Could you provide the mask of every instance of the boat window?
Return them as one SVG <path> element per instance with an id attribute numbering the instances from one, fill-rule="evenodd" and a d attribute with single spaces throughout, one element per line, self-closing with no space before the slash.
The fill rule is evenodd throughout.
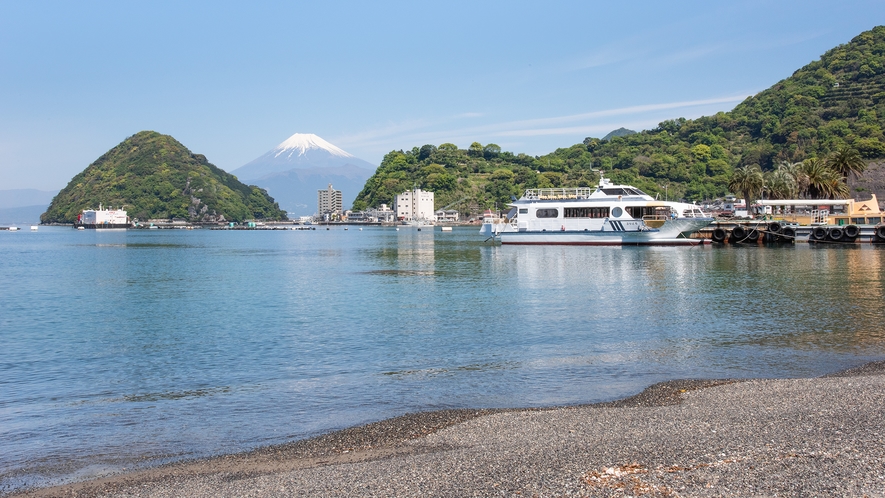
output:
<path id="1" fill-rule="evenodd" d="M 518 212 L 520 213 L 518 214 L 528 214 L 528 208 L 520 208 Z"/>
<path id="2" fill-rule="evenodd" d="M 536 218 L 558 218 L 558 209 L 538 209 L 536 212 Z"/>
<path id="3" fill-rule="evenodd" d="M 871 217 L 867 218 L 867 223 L 870 224 L 877 224 L 881 222 L 882 221 L 881 217 Z"/>
<path id="4" fill-rule="evenodd" d="M 618 187 L 620 188 L 603 188 L 602 191 L 607 195 L 615 196 L 622 195 L 631 195 L 631 193 L 626 189 Z"/>
<path id="5" fill-rule="evenodd" d="M 865 219 L 863 218 L 852 218 L 851 221 L 851 223 L 856 224 L 863 224 L 865 223 Z"/>
<path id="6" fill-rule="evenodd" d="M 609 207 L 568 207 L 564 209 L 564 218 L 605 218 L 609 216 Z"/>
<path id="7" fill-rule="evenodd" d="M 656 208 L 652 207 L 642 206 L 628 206 L 626 210 L 630 216 L 636 219 L 642 219 L 646 217 L 651 217 L 655 216 L 656 212 Z"/>
<path id="8" fill-rule="evenodd" d="M 616 218 L 620 218 L 623 213 L 623 211 L 621 207 L 616 207 L 612 209 L 612 216 Z"/>
<path id="9" fill-rule="evenodd" d="M 610 187 L 608 188 L 602 188 L 601 191 L 607 195 L 616 196 L 635 196 L 639 195 L 644 196 L 644 192 L 638 189 L 630 187 Z"/>
<path id="10" fill-rule="evenodd" d="M 562 213 L 565 218 L 608 218 L 608 208 L 578 207 L 580 208 L 564 208 Z"/>

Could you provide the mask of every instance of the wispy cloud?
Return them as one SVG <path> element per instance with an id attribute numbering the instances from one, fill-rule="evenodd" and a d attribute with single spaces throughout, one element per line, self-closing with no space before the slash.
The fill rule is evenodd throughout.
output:
<path id="1" fill-rule="evenodd" d="M 703 45 L 672 53 L 661 56 L 654 59 L 655 63 L 660 66 L 666 66 L 682 64 L 706 57 L 712 54 L 720 51 L 723 47 L 716 45 Z"/>
<path id="2" fill-rule="evenodd" d="M 578 114 L 555 117 L 516 121 L 491 125 L 485 128 L 514 128 L 537 127 L 548 127 L 573 122 L 591 120 L 605 117 L 622 116 L 658 111 L 712 105 L 717 104 L 736 103 L 745 99 L 748 95 L 734 95 L 732 96 L 686 101 L 630 106 Z"/>
<path id="3" fill-rule="evenodd" d="M 748 96 L 741 94 L 703 99 L 638 105 L 560 116 L 469 125 L 465 120 L 474 120 L 473 113 L 466 113 L 433 120 L 414 120 L 372 129 L 349 136 L 336 137 L 333 141 L 346 149 L 384 149 L 388 150 L 427 143 L 437 144 L 448 142 L 460 144 L 477 140 L 506 138 L 523 139 L 533 137 L 568 136 L 589 136 L 607 132 L 622 126 L 634 129 L 646 129 L 667 118 L 661 116 L 661 111 L 678 111 L 679 115 L 694 114 L 692 110 L 739 103 Z M 462 123 L 466 126 L 451 126 Z"/>

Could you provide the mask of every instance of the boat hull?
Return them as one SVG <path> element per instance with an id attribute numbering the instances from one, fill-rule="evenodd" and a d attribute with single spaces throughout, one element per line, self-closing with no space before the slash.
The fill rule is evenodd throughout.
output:
<path id="1" fill-rule="evenodd" d="M 481 230 L 481 234 L 498 239 L 502 244 L 519 245 L 564 245 L 609 246 L 623 245 L 638 246 L 692 246 L 701 245 L 708 242 L 703 238 L 690 238 L 691 235 L 712 222 L 712 218 L 683 218 L 685 219 L 667 220 L 660 229 L 618 230 L 612 228 L 623 224 L 606 223 L 603 230 L 521 230 L 510 223 L 486 223 Z"/>
<path id="2" fill-rule="evenodd" d="M 592 246 L 694 246 L 706 244 L 708 240 L 697 238 L 671 237 L 650 237 L 646 234 L 638 233 L 633 234 L 629 233 L 619 234 L 592 232 L 517 232 L 499 234 L 501 245 L 569 245 Z"/>
<path id="3" fill-rule="evenodd" d="M 118 224 L 102 223 L 100 224 L 74 224 L 74 228 L 77 229 L 83 228 L 84 229 L 126 229 L 131 228 L 131 223 Z"/>

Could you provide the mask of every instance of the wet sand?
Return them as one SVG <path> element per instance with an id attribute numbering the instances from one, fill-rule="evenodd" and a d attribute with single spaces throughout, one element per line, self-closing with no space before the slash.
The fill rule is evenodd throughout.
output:
<path id="1" fill-rule="evenodd" d="M 523 410 L 456 410 L 411 414 L 306 440 L 249 452 L 175 464 L 83 482 L 27 491 L 16 496 L 337 496 L 885 496 L 885 362 L 874 362 L 855 369 L 815 379 L 670 381 L 652 386 L 636 396 L 613 402 L 585 406 Z"/>

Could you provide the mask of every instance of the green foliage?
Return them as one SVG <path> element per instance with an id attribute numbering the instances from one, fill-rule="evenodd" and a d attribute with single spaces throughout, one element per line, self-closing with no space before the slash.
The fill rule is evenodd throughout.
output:
<path id="1" fill-rule="evenodd" d="M 192 153 L 172 137 L 149 131 L 144 131 L 130 137 L 103 155 L 71 180 L 67 186 L 58 193 L 40 220 L 46 223 L 72 223 L 83 209 L 112 206 L 126 209 L 130 217 L 141 220 L 178 218 L 194 221 L 224 220 L 240 222 L 249 219 L 282 220 L 286 215 L 263 189 L 243 184 L 233 176 L 209 163 L 205 156 Z"/>
<path id="2" fill-rule="evenodd" d="M 437 192 L 437 208 L 466 197 L 470 198 L 458 206 L 466 215 L 491 206 L 527 188 L 594 185 L 599 175 L 592 170 L 601 169 L 614 181 L 632 184 L 653 195 L 667 193 L 670 199 L 703 200 L 726 195 L 735 170 L 757 164 L 760 175 L 774 173 L 780 163 L 801 164 L 808 158 L 831 158 L 839 150 L 855 150 L 862 160 L 885 158 L 885 26 L 879 26 L 854 38 L 850 43 L 838 46 L 784 80 L 737 105 L 734 110 L 692 120 L 681 118 L 663 121 L 654 129 L 631 134 L 629 130 L 615 130 L 603 139 L 588 137 L 581 143 L 538 157 L 501 151 L 498 145 L 473 142 L 465 151 L 450 143 L 389 153 L 357 199 L 357 206 L 391 203 L 395 195 L 415 185 Z M 840 173 L 819 176 L 815 188 L 833 195 L 842 190 Z M 809 194 L 807 186 L 789 186 L 782 171 L 777 188 L 781 192 L 795 187 L 797 192 Z M 421 169 L 434 163 L 446 170 L 427 173 Z M 859 175 L 856 157 L 848 174 Z M 503 168 L 514 175 L 508 181 L 500 172 Z"/>

